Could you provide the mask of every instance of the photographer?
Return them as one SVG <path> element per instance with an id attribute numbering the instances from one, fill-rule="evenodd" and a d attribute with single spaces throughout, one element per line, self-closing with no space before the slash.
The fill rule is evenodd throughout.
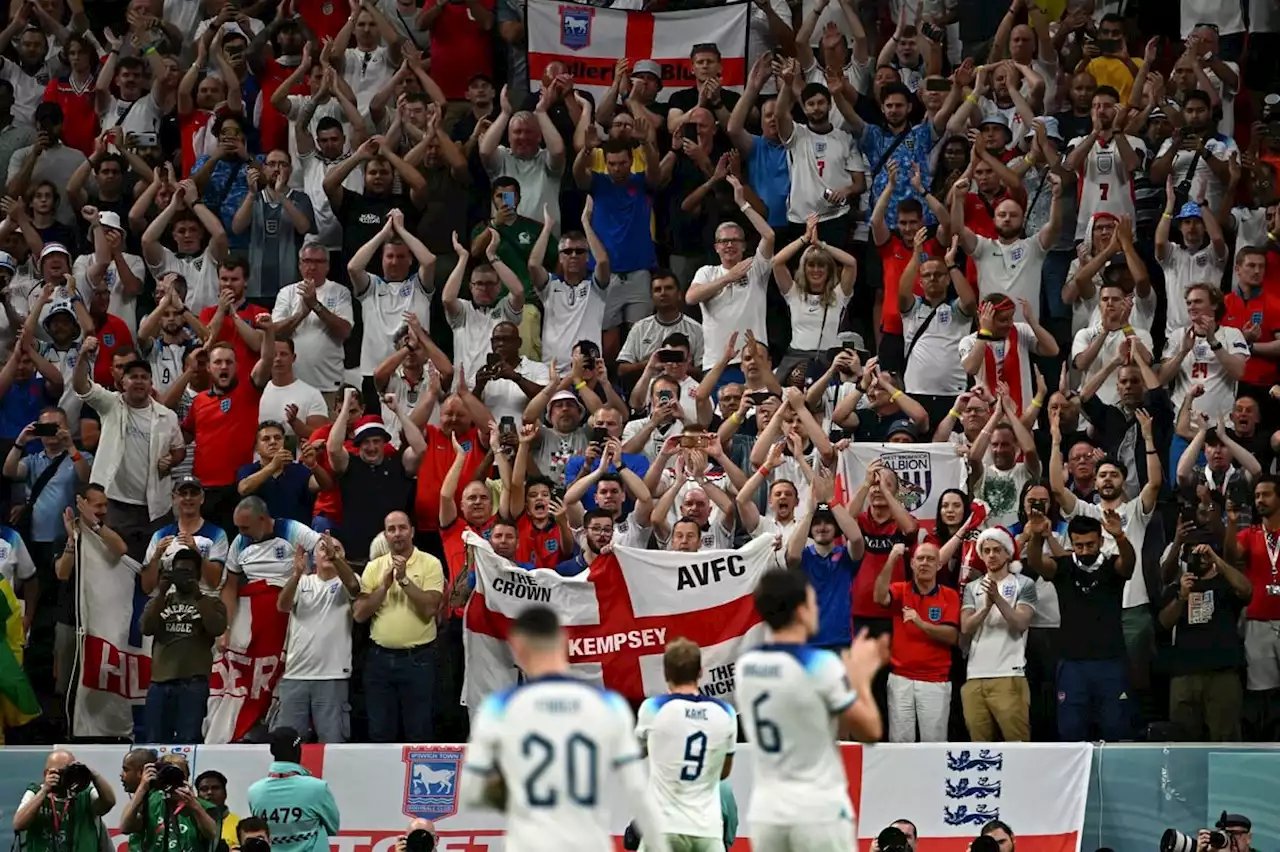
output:
<path id="1" fill-rule="evenodd" d="M 1236 742 L 1241 738 L 1242 687 L 1237 670 L 1244 664 L 1244 650 L 1237 626 L 1241 612 L 1253 596 L 1251 580 L 1216 553 L 1211 545 L 1192 538 L 1179 546 L 1179 558 L 1185 570 L 1177 582 L 1167 587 L 1158 619 L 1162 627 L 1173 632 L 1172 646 L 1168 649 L 1168 669 L 1172 675 L 1170 685 L 1170 721 L 1179 731 L 1180 739 L 1192 741 Z"/>
<path id="2" fill-rule="evenodd" d="M 20 841 L 26 852 L 98 852 L 100 843 L 104 839 L 100 819 L 115 806 L 116 798 L 110 783 L 100 775 L 77 761 L 72 753 L 58 749 L 47 756 L 43 779 L 40 785 L 29 785 L 13 818 L 13 831 L 22 835 Z"/>
<path id="3" fill-rule="evenodd" d="M 410 822 L 407 834 L 396 839 L 395 852 L 433 852 L 437 842 L 437 833 L 435 825 L 431 820 L 423 819 L 415 819 Z"/>
<path id="4" fill-rule="evenodd" d="M 161 575 L 157 592 L 142 611 L 141 624 L 143 635 L 153 636 L 151 685 L 148 690 L 145 713 L 148 741 L 156 743 L 199 743 L 208 701 L 213 642 L 226 630 L 228 620 L 225 606 L 220 597 L 203 594 L 198 585 L 203 558 L 197 549 L 184 549 L 173 556 L 169 567 Z"/>
<path id="5" fill-rule="evenodd" d="M 218 841 L 218 825 L 209 812 L 210 803 L 197 798 L 189 783 L 189 769 L 186 760 L 179 755 L 169 754 L 144 769 L 140 785 L 121 813 L 120 828 L 121 832 L 141 834 L 138 852 L 203 852 Z"/>

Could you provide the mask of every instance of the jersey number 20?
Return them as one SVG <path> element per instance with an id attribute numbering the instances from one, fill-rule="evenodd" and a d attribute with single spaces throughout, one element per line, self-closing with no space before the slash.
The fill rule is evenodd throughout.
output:
<path id="1" fill-rule="evenodd" d="M 537 734 L 528 734 L 521 744 L 522 755 L 535 761 L 533 769 L 525 781 L 526 799 L 532 807 L 556 807 L 562 788 L 573 803 L 583 807 L 593 807 L 597 804 L 598 782 L 597 758 L 598 748 L 594 741 L 579 733 L 573 733 L 561 746 Z M 557 759 L 562 760 L 565 771 L 563 789 L 556 779 L 545 777 Z"/>

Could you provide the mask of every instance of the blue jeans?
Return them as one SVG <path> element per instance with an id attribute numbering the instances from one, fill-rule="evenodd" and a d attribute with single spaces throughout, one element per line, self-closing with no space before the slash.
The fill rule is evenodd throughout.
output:
<path id="1" fill-rule="evenodd" d="M 163 682 L 152 682 L 149 687 L 145 707 L 146 740 L 153 744 L 199 744 L 202 739 L 202 725 L 206 714 L 209 695 L 209 681 L 207 677 L 192 677 Z"/>
<path id="2" fill-rule="evenodd" d="M 1128 665 L 1126 659 L 1122 657 L 1106 660 L 1060 660 L 1057 673 L 1058 705 L 1057 717 L 1059 739 L 1067 743 L 1089 740 L 1091 723 L 1095 725 L 1102 740 L 1116 742 L 1131 736 L 1128 697 Z"/>
<path id="3" fill-rule="evenodd" d="M 432 741 L 434 731 L 432 699 L 435 690 L 436 663 L 434 643 L 407 649 L 390 649 L 374 644 L 370 645 L 365 658 L 364 682 L 369 739 L 373 742 L 396 742 L 402 740 L 420 743 Z"/>
<path id="4" fill-rule="evenodd" d="M 338 527 L 334 521 L 326 516 L 321 515 L 313 517 L 312 525 L 312 529 L 316 532 L 323 534 L 328 532 L 336 534 Z"/>

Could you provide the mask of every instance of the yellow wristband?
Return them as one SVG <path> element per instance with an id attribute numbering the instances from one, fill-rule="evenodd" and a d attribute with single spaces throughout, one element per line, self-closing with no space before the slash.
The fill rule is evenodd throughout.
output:
<path id="1" fill-rule="evenodd" d="M 890 401 L 893 402 L 903 395 L 904 392 L 902 390 L 898 390 L 893 392 L 890 397 Z"/>
<path id="2" fill-rule="evenodd" d="M 961 413 L 956 410 L 957 409 L 951 408 L 948 413 L 950 417 L 957 419 L 961 419 Z"/>
<path id="3" fill-rule="evenodd" d="M 1172 214 L 1166 212 L 1162 214 L 1162 218 L 1165 219 L 1171 219 L 1173 218 Z"/>
<path id="4" fill-rule="evenodd" d="M 1037 397 L 1033 399 L 1030 403 L 1031 407 L 1037 408 L 1041 408 L 1043 405 L 1043 401 Z"/>
<path id="5" fill-rule="evenodd" d="M 739 413 L 736 411 L 729 416 L 729 421 L 736 425 L 741 423 L 742 419 Z"/>
<path id="6" fill-rule="evenodd" d="M 965 95 L 965 100 L 975 104 L 975 105 L 979 103 L 978 99 L 972 94 Z"/>
<path id="7" fill-rule="evenodd" d="M 1122 332 L 1126 334 L 1126 335 L 1130 334 L 1134 332 L 1134 327 L 1131 325 L 1127 325 L 1122 328 Z"/>
<path id="8" fill-rule="evenodd" d="M 1033 163 L 1034 159 L 1033 155 L 1029 153 L 1023 157 L 1024 162 L 1025 162 L 1029 165 Z"/>
<path id="9" fill-rule="evenodd" d="M 580 391 L 586 387 L 587 383 L 583 380 L 580 380 L 573 384 L 574 389 Z"/>

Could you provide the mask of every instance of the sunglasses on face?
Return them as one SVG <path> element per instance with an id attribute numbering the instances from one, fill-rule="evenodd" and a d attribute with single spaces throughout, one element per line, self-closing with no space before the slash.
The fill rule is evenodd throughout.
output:
<path id="1" fill-rule="evenodd" d="M 573 255 L 583 255 L 587 254 L 587 249 L 583 248 L 565 248 L 560 250 L 560 254 Z"/>

